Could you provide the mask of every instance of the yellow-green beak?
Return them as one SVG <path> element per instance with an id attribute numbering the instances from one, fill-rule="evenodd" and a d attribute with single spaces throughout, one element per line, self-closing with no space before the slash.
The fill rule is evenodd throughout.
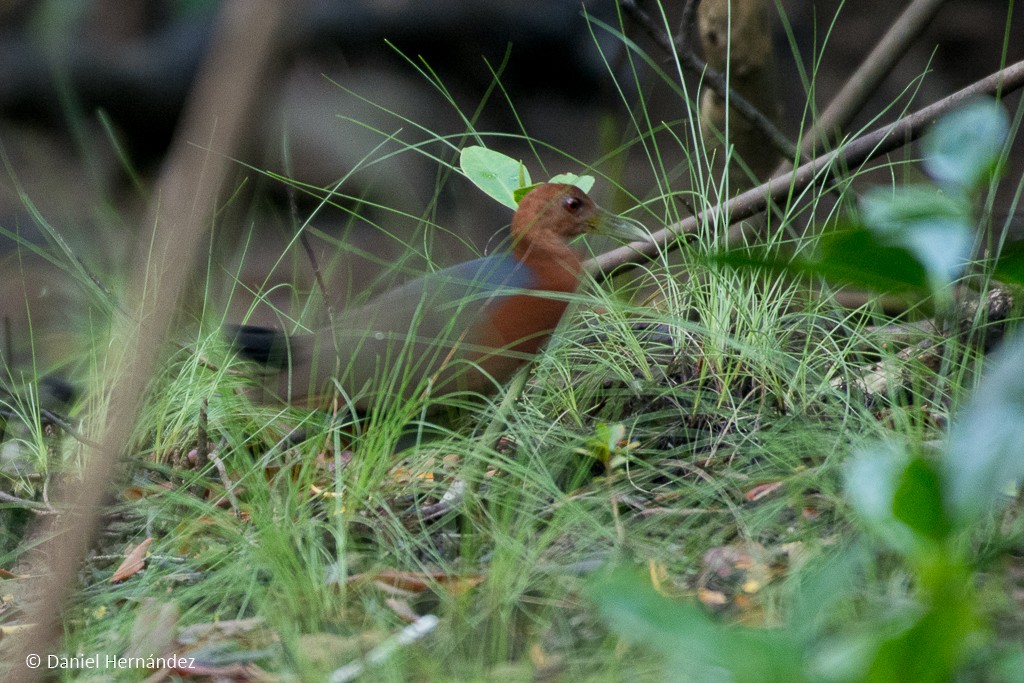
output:
<path id="1" fill-rule="evenodd" d="M 598 207 L 595 216 L 587 221 L 587 226 L 590 232 L 606 235 L 630 242 L 637 241 L 648 241 L 650 234 L 639 221 L 614 214 Z"/>

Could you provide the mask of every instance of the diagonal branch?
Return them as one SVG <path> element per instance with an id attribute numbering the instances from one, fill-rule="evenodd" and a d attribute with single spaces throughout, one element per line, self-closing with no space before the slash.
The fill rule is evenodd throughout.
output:
<path id="1" fill-rule="evenodd" d="M 896 64 L 925 29 L 947 0 L 913 0 L 842 87 L 806 134 L 800 150 L 806 154 L 813 153 L 815 146 L 819 146 L 845 129 Z"/>
<path id="2" fill-rule="evenodd" d="M 962 105 L 966 100 L 979 95 L 1004 95 L 1024 86 L 1024 60 L 1009 66 L 967 87 L 876 131 L 850 141 L 836 150 L 815 158 L 788 174 L 776 177 L 723 203 L 654 233 L 649 241 L 632 243 L 597 256 L 586 263 L 587 270 L 599 279 L 606 278 L 622 267 L 629 269 L 656 256 L 680 238 L 694 236 L 700 226 L 717 214 L 725 216 L 730 225 L 751 217 L 765 210 L 772 204 L 803 190 L 814 182 L 829 177 L 829 171 L 835 168 L 855 168 L 870 160 L 895 150 L 918 138 L 937 118 Z M 739 232 L 730 231 L 730 242 L 739 237 Z"/>

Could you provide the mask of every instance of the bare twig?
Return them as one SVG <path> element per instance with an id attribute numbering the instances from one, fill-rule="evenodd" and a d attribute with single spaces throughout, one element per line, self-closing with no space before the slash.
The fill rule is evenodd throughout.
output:
<path id="1" fill-rule="evenodd" d="M 966 100 L 980 95 L 1011 92 L 1024 85 L 1024 60 L 1007 67 L 941 100 L 876 131 L 853 140 L 834 151 L 815 158 L 786 175 L 776 177 L 724 203 L 706 210 L 696 217 L 688 218 L 653 234 L 649 241 L 632 243 L 600 255 L 586 262 L 586 269 L 600 279 L 623 267 L 631 268 L 654 257 L 680 237 L 694 236 L 700 226 L 716 215 L 722 215 L 731 225 L 762 212 L 773 203 L 798 193 L 814 182 L 827 177 L 830 170 L 852 168 L 899 148 L 919 137 L 935 119 L 962 105 Z M 733 228 L 730 232 L 730 242 L 739 239 L 742 233 Z"/>
<path id="2" fill-rule="evenodd" d="M 466 484 L 465 479 L 455 479 L 437 503 L 426 505 L 412 511 L 412 515 L 404 522 L 407 529 L 415 529 L 424 524 L 439 518 L 460 507 L 464 501 Z"/>
<path id="3" fill-rule="evenodd" d="M 208 415 L 208 399 L 204 398 L 200 408 L 197 438 L 198 442 L 197 449 L 197 468 L 201 469 L 207 464 L 210 455 L 209 432 L 208 428 L 209 424 Z"/>
<path id="4" fill-rule="evenodd" d="M 97 442 L 90 439 L 80 432 L 65 418 L 45 408 L 39 408 L 40 417 L 45 421 L 58 427 L 70 436 L 80 443 L 91 448 L 100 448 Z"/>
<path id="5" fill-rule="evenodd" d="M 329 326 L 334 327 L 333 306 L 330 305 L 330 298 L 328 289 L 322 273 L 322 268 L 311 243 L 305 226 L 299 217 L 297 194 L 294 184 L 286 182 L 286 192 L 288 201 L 291 224 L 293 228 L 299 232 L 299 240 L 313 271 L 315 281 L 323 297 Z M 286 172 L 289 177 L 294 177 L 291 166 L 291 156 L 286 148 L 283 155 L 286 167 Z"/>
<path id="6" fill-rule="evenodd" d="M 61 429 L 77 441 L 87 446 L 94 448 L 100 447 L 98 443 L 87 438 L 73 426 L 69 420 L 48 409 L 40 407 L 39 412 L 40 421 L 45 425 L 53 425 Z M 7 420 L 16 419 L 23 422 L 25 416 L 20 412 L 6 407 L 0 409 L 0 418 Z M 0 389 L 0 394 L 11 395 L 9 391 Z M 0 441 L 3 436 L 3 431 L 0 427 Z"/>
<path id="7" fill-rule="evenodd" d="M 879 85 L 928 25 L 947 0 L 914 0 L 904 11 L 818 117 L 814 125 L 807 133 L 801 146 L 801 151 L 805 154 L 812 153 L 815 148 L 845 129 L 871 96 L 875 93 Z"/>
<path id="8" fill-rule="evenodd" d="M 235 485 L 231 480 L 227 472 L 226 467 L 220 457 L 216 452 L 210 452 L 208 458 L 214 464 L 218 472 L 228 500 L 233 512 L 237 515 L 241 515 L 239 502 L 234 492 Z"/>
<path id="9" fill-rule="evenodd" d="M 346 683 L 357 679 L 365 672 L 367 668 L 387 661 L 396 652 L 401 648 L 419 640 L 431 632 L 438 625 L 439 619 L 434 615 L 428 614 L 421 617 L 416 621 L 402 629 L 398 634 L 389 638 L 368 652 L 363 659 L 354 661 L 332 672 L 327 679 L 331 683 Z"/>
<path id="10" fill-rule="evenodd" d="M 680 32 L 675 41 L 676 45 L 683 47 L 690 45 L 695 33 L 697 18 L 697 11 L 701 0 L 687 0 L 681 13 Z"/>
<path id="11" fill-rule="evenodd" d="M 781 157 L 788 159 L 796 158 L 796 146 L 766 117 L 745 98 L 729 87 L 724 75 L 709 66 L 689 48 L 677 46 L 663 28 L 633 0 L 620 0 L 620 4 L 630 17 L 664 50 L 671 55 L 677 55 L 682 67 L 693 75 L 700 78 L 738 113 L 760 132 Z"/>

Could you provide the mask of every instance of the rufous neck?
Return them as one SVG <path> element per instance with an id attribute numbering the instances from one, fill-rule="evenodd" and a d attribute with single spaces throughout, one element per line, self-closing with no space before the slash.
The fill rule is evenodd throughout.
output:
<path id="1" fill-rule="evenodd" d="M 562 240 L 535 240 L 527 236 L 520 239 L 514 247 L 514 255 L 521 262 L 529 266 L 535 272 L 549 282 L 540 284 L 543 289 L 574 291 L 582 268 L 582 263 L 577 253 Z"/>

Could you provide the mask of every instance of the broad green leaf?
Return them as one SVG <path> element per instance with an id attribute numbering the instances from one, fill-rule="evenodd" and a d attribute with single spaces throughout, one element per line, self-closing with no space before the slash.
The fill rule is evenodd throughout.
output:
<path id="1" fill-rule="evenodd" d="M 529 172 L 521 162 L 505 155 L 479 146 L 471 146 L 463 149 L 460 154 L 460 167 L 467 178 L 487 194 L 507 207 L 514 209 L 518 206 L 514 193 L 519 187 L 528 186 L 531 182 Z"/>
<path id="2" fill-rule="evenodd" d="M 836 284 L 847 284 L 862 285 L 881 292 L 902 292 L 914 290 L 925 290 L 928 286 L 927 271 L 907 246 L 893 244 L 876 233 L 861 226 L 854 226 L 825 234 L 821 240 L 818 257 L 814 267 L 816 273 Z"/>
<path id="3" fill-rule="evenodd" d="M 950 513 L 955 521 L 966 526 L 997 503 L 1007 501 L 1004 491 L 1010 482 L 1024 480 L 1024 350 L 1024 337 L 1018 336 L 1007 341 L 1003 348 L 990 360 L 980 384 L 966 405 L 956 416 L 950 429 L 948 447 L 942 463 L 943 477 L 949 490 Z"/>
<path id="4" fill-rule="evenodd" d="M 1001 152 L 1009 131 L 1009 120 L 1006 110 L 994 100 L 980 97 L 966 106 L 941 118 L 926 135 L 922 143 L 924 154 L 923 164 L 927 173 L 940 184 L 964 192 L 970 192 L 989 180 L 996 171 Z"/>
<path id="5" fill-rule="evenodd" d="M 784 621 L 798 642 L 808 646 L 820 641 L 830 627 L 831 620 L 844 602 L 854 600 L 862 588 L 860 578 L 869 567 L 874 557 L 874 546 L 859 541 L 847 546 L 841 541 L 838 547 L 810 562 L 797 573 L 789 575 L 787 579 L 790 585 L 797 586 L 786 606 Z"/>
<path id="6" fill-rule="evenodd" d="M 946 596 L 945 601 L 937 601 L 908 628 L 894 636 L 883 640 L 862 680 L 868 683 L 889 683 L 893 681 L 912 681 L 916 683 L 943 683 L 957 679 L 955 674 L 970 649 L 972 636 L 977 628 L 970 605 L 963 597 L 964 586 L 956 586 L 962 594 Z"/>
<path id="7" fill-rule="evenodd" d="M 572 174 L 560 174 L 551 178 L 548 182 L 553 183 L 562 183 L 575 185 L 585 192 L 589 192 L 594 185 L 595 179 L 591 176 L 580 176 Z M 540 183 L 535 184 L 525 184 L 516 189 L 513 193 L 513 198 L 517 205 L 530 191 L 537 187 Z"/>
<path id="8" fill-rule="evenodd" d="M 880 188 L 871 189 L 861 199 L 861 213 L 865 225 L 876 234 L 883 244 L 908 250 L 928 273 L 930 285 L 935 288 L 944 288 L 960 275 L 968 260 L 973 241 L 969 206 L 963 201 L 945 194 L 930 186 L 910 184 L 894 192 Z"/>
<path id="9" fill-rule="evenodd" d="M 552 183 L 561 183 L 573 185 L 579 188 L 584 192 L 590 192 L 595 182 L 594 177 L 587 175 L 579 175 L 568 173 L 562 173 L 554 176 L 547 182 Z"/>
<path id="10" fill-rule="evenodd" d="M 994 277 L 998 280 L 1018 285 L 1024 286 L 1024 241 L 1018 241 L 1006 245 L 1002 250 L 996 262 L 993 273 Z"/>
<path id="11" fill-rule="evenodd" d="M 724 626 L 718 624 L 705 614 L 703 609 L 692 603 L 672 600 L 659 594 L 640 576 L 628 570 L 619 570 L 592 583 L 588 592 L 611 629 L 628 640 L 654 649 L 666 656 L 665 680 L 678 681 L 730 680 L 738 683 L 787 682 L 798 683 L 806 679 L 799 650 L 787 632 Z"/>
<path id="12" fill-rule="evenodd" d="M 927 272 L 907 248 L 887 245 L 877 235 L 863 226 L 846 226 L 822 235 L 817 253 L 812 260 L 804 257 L 791 258 L 753 249 L 732 250 L 712 256 L 714 262 L 736 268 L 753 268 L 779 274 L 822 278 L 835 285 L 858 285 L 880 292 L 908 293 L 912 292 L 926 293 L 928 286 Z"/>
<path id="13" fill-rule="evenodd" d="M 895 489 L 892 509 L 895 518 L 903 523 L 917 534 L 935 541 L 943 541 L 952 529 L 943 502 L 943 490 L 940 475 L 933 463 L 923 457 L 916 457 L 909 462 L 903 470 Z"/>
<path id="14" fill-rule="evenodd" d="M 911 528 L 897 518 L 894 507 L 895 497 L 908 462 L 907 454 L 891 442 L 880 442 L 859 449 L 846 467 L 846 495 L 867 525 L 891 546 L 905 552 L 915 545 L 915 537 Z"/>
<path id="15" fill-rule="evenodd" d="M 881 442 L 858 450 L 847 468 L 846 495 L 868 526 L 892 547 L 908 557 L 922 557 L 920 551 L 934 548 L 947 538 L 953 527 L 945 503 L 946 490 L 944 478 L 939 466 L 920 456 L 909 457 L 905 451 L 892 442 Z"/>
<path id="16" fill-rule="evenodd" d="M 896 190 L 880 187 L 871 188 L 863 194 L 860 203 L 861 216 L 866 225 L 882 234 L 898 236 L 920 221 L 935 218 L 964 219 L 970 216 L 970 205 L 959 197 L 950 196 L 932 185 L 918 184 L 902 186 Z"/>

